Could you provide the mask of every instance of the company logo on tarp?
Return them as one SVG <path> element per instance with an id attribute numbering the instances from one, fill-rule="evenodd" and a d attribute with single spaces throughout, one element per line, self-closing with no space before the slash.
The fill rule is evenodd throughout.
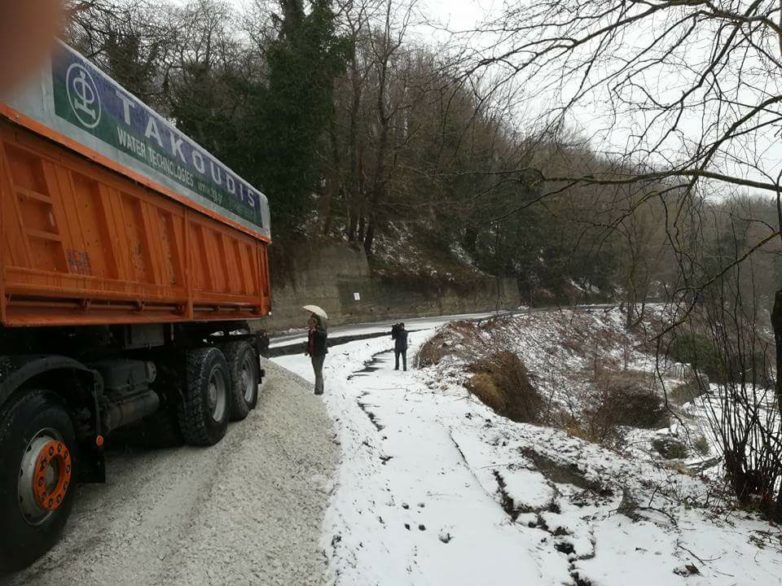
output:
<path id="1" fill-rule="evenodd" d="M 66 72 L 66 89 L 69 102 L 74 114 L 86 128 L 94 128 L 99 124 L 101 117 L 101 105 L 99 95 L 94 80 L 88 71 L 78 63 L 72 63 Z"/>
<path id="2" fill-rule="evenodd" d="M 54 112 L 56 116 L 90 135 L 101 142 L 93 146 L 99 151 L 118 160 L 131 169 L 211 209 L 228 211 L 254 226 L 268 229 L 268 220 L 264 221 L 261 194 L 222 163 L 182 133 L 170 122 L 137 99 L 77 53 L 64 47 L 52 62 L 52 73 Z"/>

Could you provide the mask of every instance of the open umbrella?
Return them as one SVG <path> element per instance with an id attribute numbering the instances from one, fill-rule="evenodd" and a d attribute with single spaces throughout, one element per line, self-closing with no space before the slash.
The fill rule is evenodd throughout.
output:
<path id="1" fill-rule="evenodd" d="M 301 308 L 307 311 L 316 315 L 326 320 L 328 319 L 327 313 L 320 307 L 316 305 L 306 305 Z"/>

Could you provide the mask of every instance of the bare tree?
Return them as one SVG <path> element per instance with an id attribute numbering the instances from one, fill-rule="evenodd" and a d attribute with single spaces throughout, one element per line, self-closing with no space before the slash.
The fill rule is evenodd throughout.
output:
<path id="1" fill-rule="evenodd" d="M 348 168 L 337 177 L 329 179 L 331 188 L 341 192 L 347 212 L 347 223 L 346 232 L 349 240 L 354 241 L 361 238 L 358 228 L 362 212 L 362 205 L 364 197 L 364 185 L 361 162 L 364 148 L 362 138 L 362 114 L 372 62 L 369 58 L 368 41 L 372 28 L 375 24 L 383 6 L 381 0 L 366 0 L 360 1 L 349 0 L 339 3 L 339 11 L 341 18 L 341 33 L 349 40 L 351 48 L 346 76 L 337 83 L 335 108 L 344 110 L 344 132 L 340 133 L 336 126 L 340 111 L 335 118 L 335 124 L 330 133 L 330 163 L 332 171 L 342 169 L 344 163 Z M 331 222 L 331 206 L 329 201 L 329 217 L 324 226 L 324 231 L 328 232 Z M 344 134 L 344 139 L 340 139 L 340 134 Z"/>
<path id="2" fill-rule="evenodd" d="M 488 67 L 500 72 L 505 82 L 524 85 L 532 108 L 538 109 L 543 128 L 578 125 L 590 137 L 592 145 L 624 166 L 610 173 L 570 173 L 547 177 L 558 189 L 589 185 L 640 185 L 652 181 L 674 180 L 672 188 L 688 201 L 672 217 L 666 209 L 666 236 L 676 256 L 680 283 L 688 315 L 705 289 L 724 280 L 735 267 L 747 262 L 779 236 L 782 223 L 782 158 L 776 144 L 782 131 L 782 26 L 782 8 L 776 0 L 669 0 L 630 2 L 618 0 L 544 0 L 507 10 L 501 18 L 485 26 L 486 40 L 466 74 Z M 743 244 L 730 262 L 709 275 L 699 270 L 691 246 L 701 230 L 697 225 L 699 201 L 710 195 L 731 193 L 738 190 L 770 193 L 777 198 L 777 221 L 755 232 L 756 241 Z M 777 373 L 782 369 L 782 291 L 778 291 L 772 320 L 777 340 Z M 777 377 L 777 408 L 782 407 L 782 381 Z M 778 493 L 776 517 L 782 518 L 782 493 Z"/>
<path id="3" fill-rule="evenodd" d="M 382 29 L 372 36 L 370 41 L 377 84 L 376 107 L 377 134 L 375 158 L 372 174 L 372 182 L 367 203 L 367 224 L 363 242 L 365 253 L 371 254 L 376 228 L 380 219 L 376 212 L 377 206 L 384 200 L 387 181 L 387 159 L 392 119 L 399 113 L 402 100 L 391 100 L 390 89 L 392 61 L 401 49 L 412 15 L 413 3 L 403 7 L 400 15 L 396 13 L 393 0 L 386 0 Z"/>
<path id="4" fill-rule="evenodd" d="M 66 34 L 66 40 L 107 71 L 127 89 L 146 102 L 161 109 L 165 107 L 165 79 L 167 75 L 177 27 L 175 11 L 169 5 L 156 5 L 145 0 L 134 2 L 127 0 L 82 0 L 71 3 Z"/>

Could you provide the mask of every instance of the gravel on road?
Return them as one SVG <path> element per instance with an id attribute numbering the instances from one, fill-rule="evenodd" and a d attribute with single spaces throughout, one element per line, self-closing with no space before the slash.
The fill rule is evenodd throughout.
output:
<path id="1" fill-rule="evenodd" d="M 231 584 L 295 585 L 323 584 L 327 561 L 319 545 L 321 525 L 331 492 L 338 455 L 333 424 L 319 398 L 314 396 L 310 385 L 287 370 L 265 360 L 267 375 L 257 407 L 245 421 L 232 424 L 222 442 L 208 449 L 186 447 L 164 450 L 112 450 L 107 456 L 107 484 L 80 486 L 70 521 L 59 544 L 27 570 L 0 580 L 10 585 L 188 585 Z"/>

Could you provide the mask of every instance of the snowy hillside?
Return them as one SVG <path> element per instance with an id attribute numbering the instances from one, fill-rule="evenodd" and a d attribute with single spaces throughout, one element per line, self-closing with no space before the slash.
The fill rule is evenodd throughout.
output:
<path id="1" fill-rule="evenodd" d="M 644 430 L 639 440 L 630 429 L 626 436 L 640 444 L 621 451 L 610 450 L 550 426 L 517 423 L 497 414 L 465 390 L 464 357 L 454 352 L 434 366 L 406 372 L 394 371 L 390 339 L 381 338 L 332 348 L 326 362 L 326 405 L 335 422 L 342 457 L 322 533 L 322 545 L 335 584 L 567 584 L 600 586 L 635 584 L 782 584 L 782 533 L 752 514 L 733 511 L 716 497 L 719 487 L 686 471 L 683 465 L 667 463 L 646 448 L 648 436 L 672 431 Z M 638 371 L 654 368 L 654 360 L 625 339 L 616 311 L 590 313 L 546 312 L 513 318 L 500 326 L 549 404 L 566 411 L 591 391 L 589 356 L 601 356 Z M 298 356 L 275 359 L 280 364 L 311 380 L 309 360 Z M 412 334 L 410 355 L 436 332 L 432 329 Z M 562 342 L 575 331 L 584 338 L 581 345 Z"/>

